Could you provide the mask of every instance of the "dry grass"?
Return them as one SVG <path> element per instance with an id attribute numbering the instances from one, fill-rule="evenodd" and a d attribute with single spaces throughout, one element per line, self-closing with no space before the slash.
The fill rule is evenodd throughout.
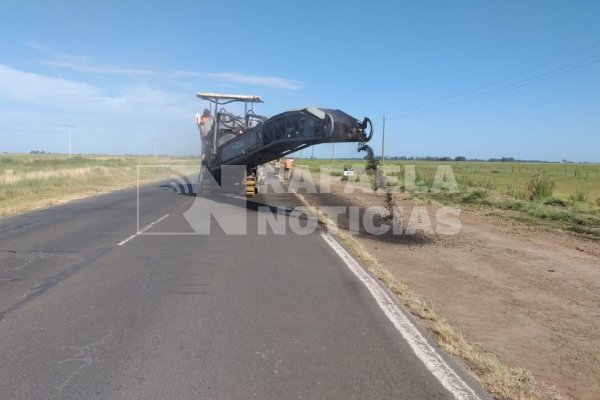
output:
<path id="1" fill-rule="evenodd" d="M 521 368 L 512 367 L 499 360 L 497 356 L 483 348 L 480 344 L 470 341 L 458 330 L 450 325 L 444 317 L 405 284 L 397 279 L 383 266 L 381 262 L 348 232 L 340 228 L 330 219 L 313 206 L 301 195 L 297 194 L 298 198 L 317 215 L 321 222 L 333 229 L 340 240 L 349 251 L 368 269 L 370 273 L 383 283 L 411 313 L 421 319 L 433 337 L 441 348 L 463 361 L 474 377 L 494 398 L 504 400 L 522 400 L 526 399 L 547 400 L 555 400 L 562 399 L 561 395 L 552 387 L 536 382 L 531 372 Z"/>
<path id="2" fill-rule="evenodd" d="M 96 157 L 92 156 L 68 158 L 58 155 L 1 155 L 0 160 L 0 218 L 33 210 L 65 203 L 70 201 L 134 186 L 138 183 L 138 166 L 143 166 L 140 170 L 140 183 L 147 183 L 167 178 L 179 172 L 169 168 L 155 166 L 166 164 L 182 165 L 184 169 L 186 164 L 199 165 L 199 159 L 156 159 L 149 157 Z"/>

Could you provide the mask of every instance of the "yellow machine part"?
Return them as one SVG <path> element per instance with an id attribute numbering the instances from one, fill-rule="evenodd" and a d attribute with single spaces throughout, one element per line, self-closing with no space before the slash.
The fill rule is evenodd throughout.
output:
<path id="1" fill-rule="evenodd" d="M 256 193 L 256 178 L 252 177 L 247 177 L 246 180 L 246 196 L 249 197 L 254 197 Z"/>

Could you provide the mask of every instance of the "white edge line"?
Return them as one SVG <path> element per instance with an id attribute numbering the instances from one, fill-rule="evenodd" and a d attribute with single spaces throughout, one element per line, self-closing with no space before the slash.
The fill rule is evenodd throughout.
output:
<path id="1" fill-rule="evenodd" d="M 417 328 L 401 310 L 396 303 L 374 278 L 327 232 L 320 232 L 325 241 L 340 257 L 357 278 L 364 284 L 386 316 L 392 323 L 426 367 L 437 379 L 456 399 L 465 400 L 480 400 L 479 396 L 472 389 L 447 363 Z"/>
<path id="2" fill-rule="evenodd" d="M 133 234 L 128 237 L 117 244 L 119 246 L 121 246 L 126 243 L 135 238 L 136 236 L 144 234 L 144 232 L 168 217 L 169 217 L 169 214 L 166 214 L 153 222 L 149 224 L 135 234 Z M 147 233 L 146 235 L 147 235 L 151 233 Z"/>
<path id="3" fill-rule="evenodd" d="M 168 217 L 169 217 L 169 214 L 167 214 L 152 222 L 137 232 L 138 235 L 141 234 L 152 227 Z"/>

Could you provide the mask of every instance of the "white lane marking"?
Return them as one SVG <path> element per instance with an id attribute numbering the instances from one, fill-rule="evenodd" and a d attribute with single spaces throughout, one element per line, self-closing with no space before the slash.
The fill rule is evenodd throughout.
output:
<path id="1" fill-rule="evenodd" d="M 340 257 L 354 274 L 367 288 L 385 314 L 426 367 L 438 380 L 456 399 L 467 400 L 479 400 L 479 397 L 455 371 L 451 368 L 417 328 L 400 309 L 395 302 L 373 277 L 327 232 L 320 232 L 325 241 Z"/>
<path id="2" fill-rule="evenodd" d="M 136 236 L 144 234 L 144 232 L 151 228 L 153 226 L 157 224 L 168 217 L 169 217 L 169 214 L 167 214 L 149 224 L 135 234 L 133 234 L 128 237 L 117 244 L 119 246 L 121 246 L 126 243 L 135 238 Z"/>
<path id="3" fill-rule="evenodd" d="M 149 224 L 145 227 L 140 230 L 137 234 L 138 235 L 142 234 L 153 226 L 157 224 L 168 217 L 169 217 L 169 214 L 167 214 Z"/>
<path id="4" fill-rule="evenodd" d="M 137 236 L 134 234 L 132 235 L 131 235 L 122 241 L 118 243 L 118 246 L 121 246 L 131 240 Z"/>

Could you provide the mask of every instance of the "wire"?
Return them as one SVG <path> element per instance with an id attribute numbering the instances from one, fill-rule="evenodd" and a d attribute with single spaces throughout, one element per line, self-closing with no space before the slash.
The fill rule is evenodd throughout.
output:
<path id="1" fill-rule="evenodd" d="M 430 112 L 442 110 L 500 94 L 551 78 L 598 63 L 600 55 L 593 55 L 553 69 L 487 91 L 481 92 L 481 90 L 509 80 L 543 68 L 547 66 L 600 46 L 599 42 L 584 48 L 539 65 L 497 80 L 470 90 L 465 91 L 455 95 L 425 104 L 413 111 L 399 114 L 397 113 L 386 113 L 386 115 L 401 117 L 399 118 L 424 114 Z M 464 97 L 465 94 L 480 92 L 475 95 Z M 447 102 L 453 99 L 458 99 L 455 101 Z"/>
<path id="2" fill-rule="evenodd" d="M 497 95 L 521 88 L 538 82 L 556 77 L 572 71 L 596 64 L 600 62 L 600 55 L 596 55 L 582 60 L 539 74 L 490 90 L 452 102 L 407 113 L 399 115 L 399 117 L 406 117 L 419 115 L 450 108 Z M 594 61 L 581 64 L 582 62 L 594 59 Z"/>

